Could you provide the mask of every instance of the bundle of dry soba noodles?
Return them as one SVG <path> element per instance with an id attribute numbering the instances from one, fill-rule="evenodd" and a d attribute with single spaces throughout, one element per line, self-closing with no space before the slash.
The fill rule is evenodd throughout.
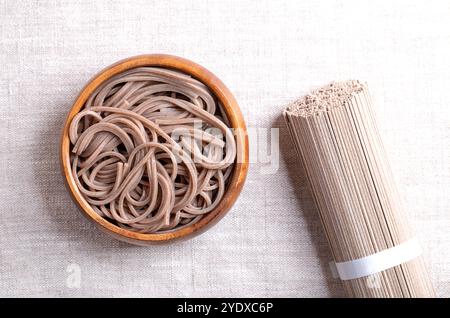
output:
<path id="1" fill-rule="evenodd" d="M 120 74 L 103 83 L 88 99 L 82 111 L 73 118 L 70 128 L 70 138 L 72 145 L 72 171 L 79 190 L 86 200 L 97 213 L 121 227 L 139 232 L 150 233 L 169 231 L 196 223 L 217 206 L 224 194 L 228 179 L 231 174 L 236 154 L 235 140 L 222 106 L 205 85 L 193 78 L 177 71 L 152 67 L 139 67 Z"/>
<path id="2" fill-rule="evenodd" d="M 285 119 L 300 160 L 299 167 L 303 166 L 334 257 L 336 272 L 343 282 L 349 296 L 360 297 L 433 297 L 434 292 L 420 253 L 420 249 L 406 220 L 377 128 L 372 108 L 371 98 L 366 85 L 358 81 L 348 81 L 339 83 L 333 83 L 291 104 L 285 111 Z"/>

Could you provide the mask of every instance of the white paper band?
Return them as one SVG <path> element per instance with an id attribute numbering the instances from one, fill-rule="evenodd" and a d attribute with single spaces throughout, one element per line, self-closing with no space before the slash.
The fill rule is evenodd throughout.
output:
<path id="1" fill-rule="evenodd" d="M 368 276 L 383 271 L 407 262 L 421 255 L 421 247 L 416 239 L 411 239 L 393 247 L 366 257 L 344 262 L 331 262 L 330 265 L 333 275 L 342 280 L 349 280 Z"/>

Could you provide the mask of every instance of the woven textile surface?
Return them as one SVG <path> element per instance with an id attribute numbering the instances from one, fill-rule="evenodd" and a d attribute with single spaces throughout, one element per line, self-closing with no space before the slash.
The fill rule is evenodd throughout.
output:
<path id="1" fill-rule="evenodd" d="M 379 126 L 400 191 L 406 203 L 408 214 L 422 245 L 438 296 L 450 296 L 450 200 L 450 58 L 450 2 L 446 1 L 130 1 L 18 1 L 0 0 L 0 296 L 118 297 L 122 296 L 265 297 L 345 297 L 340 283 L 332 278 L 328 266 L 331 256 L 314 206 L 280 113 L 289 102 L 330 81 L 354 78 L 367 81 L 374 99 Z M 246 185 L 236 204 L 225 218 L 205 234 L 186 242 L 150 247 L 137 247 L 116 241 L 101 233 L 80 214 L 66 190 L 60 172 L 58 152 L 61 129 L 72 102 L 90 77 L 103 68 L 123 58 L 144 53 L 169 53 L 190 59 L 204 66 L 221 78 L 237 98 L 250 131 L 251 163 Z"/>

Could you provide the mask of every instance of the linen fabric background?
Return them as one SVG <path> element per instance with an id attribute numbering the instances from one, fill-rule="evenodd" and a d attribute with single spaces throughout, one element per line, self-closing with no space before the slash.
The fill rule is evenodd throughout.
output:
<path id="1" fill-rule="evenodd" d="M 366 80 L 375 99 L 379 126 L 400 191 L 406 202 L 407 211 L 421 241 L 437 293 L 441 296 L 450 296 L 450 204 L 449 199 L 450 177 L 450 1 L 228 1 L 2 1 L 0 8 L 0 296 L 123 296 L 300 297 L 344 296 L 340 283 L 332 279 L 327 266 L 331 258 L 316 211 L 280 115 L 287 103 L 331 81 L 352 78 Z M 99 70 L 120 59 L 143 53 L 170 53 L 191 59 L 213 71 L 235 94 L 251 132 L 252 160 L 245 188 L 234 207 L 222 221 L 206 233 L 192 240 L 167 246 L 135 247 L 116 241 L 101 233 L 81 215 L 67 193 L 60 172 L 58 150 L 63 121 L 74 99 L 88 80 Z M 279 128 L 279 165 L 270 166 L 259 152 L 265 154 L 265 139 L 270 140 L 270 128 Z M 74 273 L 80 277 L 79 285 L 73 281 Z"/>

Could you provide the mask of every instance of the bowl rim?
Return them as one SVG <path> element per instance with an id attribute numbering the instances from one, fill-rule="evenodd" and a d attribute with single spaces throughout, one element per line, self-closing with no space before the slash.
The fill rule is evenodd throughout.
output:
<path id="1" fill-rule="evenodd" d="M 204 232 L 218 222 L 230 209 L 237 199 L 243 187 L 248 170 L 249 157 L 248 140 L 248 133 L 242 113 L 234 96 L 221 80 L 205 68 L 187 59 L 172 55 L 164 54 L 145 54 L 131 57 L 121 60 L 105 68 L 91 78 L 81 91 L 72 105 L 64 123 L 60 146 L 60 159 L 62 174 L 71 197 L 83 214 L 103 231 L 122 241 L 139 245 L 146 245 L 171 242 L 191 238 Z M 173 69 L 183 72 L 201 81 L 210 89 L 222 104 L 235 135 L 237 150 L 235 165 L 228 188 L 217 207 L 197 223 L 171 232 L 147 234 L 135 232 L 118 227 L 96 213 L 82 195 L 75 183 L 71 170 L 69 129 L 72 119 L 83 107 L 86 101 L 96 88 L 108 79 L 127 70 L 142 66 L 149 66 Z"/>

